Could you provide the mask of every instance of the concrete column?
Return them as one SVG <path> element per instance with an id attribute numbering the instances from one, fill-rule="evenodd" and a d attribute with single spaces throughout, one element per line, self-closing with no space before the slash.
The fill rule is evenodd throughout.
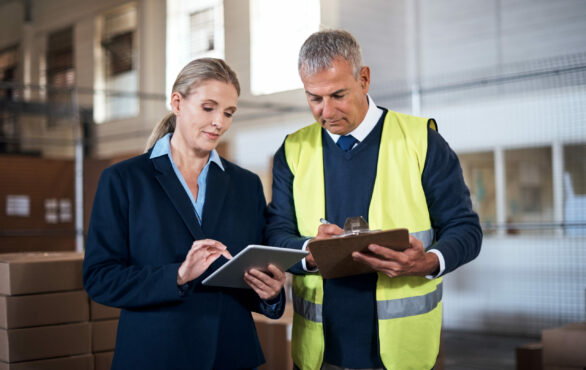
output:
<path id="1" fill-rule="evenodd" d="M 563 146 L 561 142 L 555 141 L 552 145 L 552 173 L 553 195 L 553 223 L 560 224 L 564 222 L 564 194 L 563 187 L 564 165 Z M 555 235 L 563 236 L 563 227 L 555 227 Z"/>
<path id="2" fill-rule="evenodd" d="M 496 147 L 494 151 L 495 179 L 496 212 L 496 219 L 497 225 L 502 226 L 506 223 L 506 177 L 505 158 L 504 149 L 501 147 Z M 506 229 L 500 226 L 496 234 L 502 236 L 506 234 Z"/>
<path id="3" fill-rule="evenodd" d="M 148 95 L 150 94 L 163 97 L 165 93 L 166 39 L 166 0 L 145 0 L 139 3 L 139 10 L 138 25 L 139 36 L 138 45 L 140 57 L 139 66 L 139 91 Z M 140 105 L 141 116 L 145 129 L 149 130 L 164 114 L 166 110 L 164 99 L 149 99 L 141 98 Z"/>

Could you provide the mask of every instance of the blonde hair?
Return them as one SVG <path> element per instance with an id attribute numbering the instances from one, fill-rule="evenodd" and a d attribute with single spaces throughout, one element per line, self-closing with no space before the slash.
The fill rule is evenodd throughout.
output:
<path id="1" fill-rule="evenodd" d="M 181 96 L 186 97 L 198 86 L 202 83 L 209 80 L 215 80 L 231 84 L 235 87 L 238 97 L 240 94 L 240 85 L 236 74 L 223 60 L 215 58 L 200 58 L 192 61 L 185 66 L 178 75 L 173 85 L 172 93 L 177 92 L 181 94 Z M 170 112 L 158 123 L 154 127 L 146 143 L 145 152 L 149 150 L 160 138 L 170 132 L 174 132 L 176 124 L 176 118 L 174 113 Z"/>

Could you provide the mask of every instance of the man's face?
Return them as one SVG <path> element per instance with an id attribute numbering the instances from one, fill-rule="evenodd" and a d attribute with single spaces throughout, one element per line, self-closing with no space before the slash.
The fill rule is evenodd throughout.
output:
<path id="1" fill-rule="evenodd" d="M 350 63 L 342 59 L 335 59 L 328 68 L 323 69 L 312 75 L 305 74 L 302 67 L 300 74 L 305 90 L 309 106 L 315 119 L 326 129 L 333 134 L 345 135 L 354 130 L 363 121 L 368 109 L 368 101 L 366 95 L 369 89 L 370 77 L 369 67 L 362 67 L 358 79 L 354 77 Z"/>

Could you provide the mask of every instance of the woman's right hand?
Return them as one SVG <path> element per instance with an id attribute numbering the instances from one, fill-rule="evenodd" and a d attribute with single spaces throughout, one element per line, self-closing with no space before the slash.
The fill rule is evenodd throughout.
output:
<path id="1" fill-rule="evenodd" d="M 183 285 L 195 279 L 205 272 L 210 265 L 218 258 L 222 255 L 227 259 L 231 259 L 232 257 L 225 245 L 218 241 L 210 239 L 202 239 L 194 242 L 186 257 L 184 262 L 179 266 L 177 277 L 177 285 Z"/>

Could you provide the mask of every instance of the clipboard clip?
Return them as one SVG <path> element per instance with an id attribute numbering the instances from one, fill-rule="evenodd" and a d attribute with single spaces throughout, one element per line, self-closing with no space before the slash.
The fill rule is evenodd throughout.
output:
<path id="1" fill-rule="evenodd" d="M 365 219 L 361 216 L 356 216 L 354 217 L 350 217 L 346 218 L 343 229 L 345 233 L 335 236 L 342 237 L 350 235 L 356 235 L 373 232 L 380 230 L 370 230 L 369 226 Z"/>

